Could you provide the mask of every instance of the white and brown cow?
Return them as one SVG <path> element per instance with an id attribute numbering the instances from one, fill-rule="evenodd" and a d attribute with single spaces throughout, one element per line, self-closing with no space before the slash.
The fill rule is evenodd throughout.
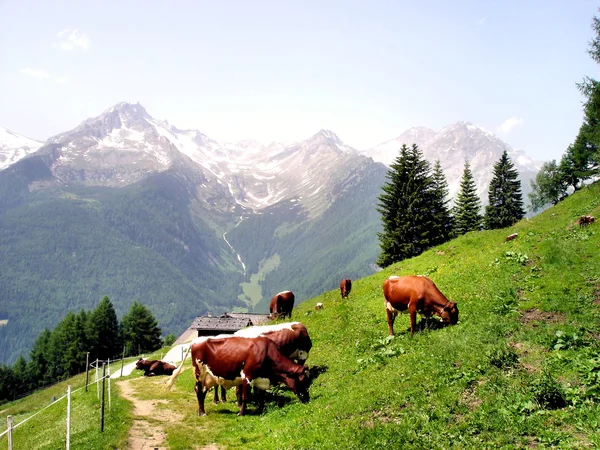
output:
<path id="1" fill-rule="evenodd" d="M 270 316 L 273 320 L 280 317 L 283 318 L 287 317 L 291 318 L 295 297 L 292 291 L 283 291 L 273 296 L 270 302 Z"/>
<path id="2" fill-rule="evenodd" d="M 248 386 L 254 386 L 261 390 L 265 390 L 275 385 L 282 383 L 289 387 L 297 396 L 304 403 L 309 401 L 309 389 L 310 382 L 306 367 L 296 363 L 282 353 L 273 341 L 263 336 L 249 338 L 233 336 L 227 338 L 207 337 L 191 345 L 192 363 L 194 369 L 195 389 L 198 401 L 198 411 L 200 416 L 206 415 L 204 404 L 206 393 L 213 387 L 222 386 L 226 388 L 241 385 L 242 389 L 240 416 L 245 414 L 248 395 Z M 173 375 L 169 381 L 168 386 L 172 386 L 184 363 Z M 263 405 L 262 396 L 259 400 L 260 409 Z"/>

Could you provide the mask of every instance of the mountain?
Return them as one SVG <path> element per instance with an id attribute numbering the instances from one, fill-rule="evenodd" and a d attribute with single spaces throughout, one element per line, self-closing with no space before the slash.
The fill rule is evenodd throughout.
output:
<path id="1" fill-rule="evenodd" d="M 418 145 L 427 160 L 433 164 L 438 158 L 449 184 L 450 197 L 454 198 L 460 189 L 460 180 L 462 176 L 465 161 L 469 161 L 477 188 L 477 192 L 483 204 L 487 204 L 489 184 L 493 175 L 493 166 L 500 158 L 505 149 L 519 173 L 521 182 L 524 201 L 527 202 L 527 193 L 531 190 L 529 181 L 535 177 L 541 165 L 530 158 L 522 151 L 515 150 L 492 133 L 478 126 L 468 122 L 461 121 L 436 131 L 425 127 L 417 127 L 411 128 L 396 138 L 366 150 L 364 154 L 389 166 L 398 155 L 400 147 L 404 144 L 409 146 L 414 143 Z"/>
<path id="2" fill-rule="evenodd" d="M 41 147 L 43 143 L 26 137 L 11 131 L 0 126 L 0 170 L 5 168 L 26 156 L 34 152 Z"/>
<path id="3" fill-rule="evenodd" d="M 305 140 L 288 145 L 250 141 L 219 143 L 197 130 L 184 130 L 152 117 L 140 104 L 120 103 L 70 130 L 50 138 L 36 151 L 0 171 L 0 320 L 9 320 L 0 330 L 0 361 L 14 361 L 19 353 L 26 352 L 43 327 L 53 327 L 68 310 L 91 309 L 105 294 L 110 297 L 120 317 L 135 299 L 144 303 L 154 312 L 164 333 L 181 333 L 197 315 L 235 310 L 268 311 L 268 298 L 285 288 L 295 291 L 298 303 L 337 285 L 342 277 L 360 277 L 375 272 L 374 262 L 379 252 L 376 234 L 380 227 L 374 205 L 385 177 L 386 167 L 348 147 L 332 132 L 324 129 Z"/>

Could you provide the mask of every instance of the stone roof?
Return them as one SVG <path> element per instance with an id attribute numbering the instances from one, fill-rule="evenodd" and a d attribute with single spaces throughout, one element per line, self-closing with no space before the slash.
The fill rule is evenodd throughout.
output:
<path id="1" fill-rule="evenodd" d="M 238 330 L 252 325 L 252 321 L 247 318 L 235 318 L 224 315 L 220 317 L 202 316 L 195 318 L 190 327 L 190 329 L 207 331 L 226 332 L 234 332 Z"/>
<path id="2" fill-rule="evenodd" d="M 239 313 L 229 312 L 224 314 L 224 316 L 228 316 L 234 318 L 248 319 L 251 321 L 251 325 L 254 326 L 261 325 L 269 321 L 269 314 L 245 313 Z"/>

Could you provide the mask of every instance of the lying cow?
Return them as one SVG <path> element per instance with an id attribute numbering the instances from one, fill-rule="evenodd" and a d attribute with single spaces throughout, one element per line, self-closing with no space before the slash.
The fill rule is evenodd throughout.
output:
<path id="1" fill-rule="evenodd" d="M 276 384 L 282 383 L 289 387 L 297 396 L 304 403 L 309 401 L 309 389 L 310 382 L 306 367 L 296 363 L 282 353 L 273 341 L 265 337 L 244 338 L 236 336 L 232 336 L 227 338 L 207 337 L 191 344 L 192 362 L 196 384 L 195 389 L 198 401 L 198 411 L 200 416 L 205 416 L 204 401 L 208 390 L 219 385 L 226 388 L 242 385 L 241 406 L 238 415 L 244 415 L 246 411 L 246 404 L 248 396 L 248 387 L 252 386 L 265 390 Z M 169 380 L 168 387 L 172 386 L 181 370 L 182 364 Z M 259 408 L 262 409 L 264 399 L 260 398 Z"/>
<path id="2" fill-rule="evenodd" d="M 352 284 L 351 280 L 347 278 L 341 280 L 340 285 L 341 299 L 348 298 L 348 297 L 351 290 Z"/>
<path id="3" fill-rule="evenodd" d="M 425 317 L 429 317 L 435 314 L 440 317 L 441 322 L 455 325 L 458 321 L 459 312 L 456 303 L 449 301 L 429 278 L 422 276 L 406 276 L 402 277 L 392 276 L 383 283 L 383 291 L 385 299 L 385 306 L 390 335 L 394 335 L 393 324 L 397 313 L 409 310 L 411 326 L 411 337 L 416 327 L 416 313 L 418 312 Z"/>
<path id="4" fill-rule="evenodd" d="M 147 360 L 140 358 L 136 364 L 136 369 L 144 371 L 144 376 L 168 375 L 172 375 L 174 371 L 177 367 L 169 363 L 163 361 L 157 360 Z"/>
<path id="5" fill-rule="evenodd" d="M 577 221 L 580 227 L 584 227 L 593 223 L 594 223 L 596 217 L 588 215 L 582 215 Z"/>
<path id="6" fill-rule="evenodd" d="M 287 317 L 291 318 L 293 308 L 295 299 L 293 292 L 289 291 L 284 291 L 279 293 L 272 297 L 270 304 L 270 318 L 275 319 L 280 317 L 284 318 Z"/>

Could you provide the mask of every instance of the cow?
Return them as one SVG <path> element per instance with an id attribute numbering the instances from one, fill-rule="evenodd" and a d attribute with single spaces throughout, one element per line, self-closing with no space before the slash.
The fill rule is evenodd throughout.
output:
<path id="1" fill-rule="evenodd" d="M 290 322 L 275 325 L 261 326 L 254 326 L 239 330 L 233 334 L 235 336 L 249 338 L 260 336 L 267 337 L 275 343 L 283 354 L 301 365 L 305 363 L 308 358 L 312 346 L 312 342 L 307 329 L 301 322 Z M 221 387 L 221 401 L 226 403 L 226 395 L 225 388 Z M 218 404 L 219 400 L 218 389 L 215 389 L 214 398 L 214 403 Z M 227 338 L 231 335 L 220 335 L 219 338 Z M 197 338 L 194 342 L 203 340 L 201 338 Z M 187 353 L 184 360 L 184 362 L 187 357 Z"/>
<path id="2" fill-rule="evenodd" d="M 351 280 L 347 278 L 341 280 L 340 285 L 341 299 L 348 298 L 348 297 L 351 290 L 352 284 Z"/>
<path id="3" fill-rule="evenodd" d="M 169 363 L 163 361 L 157 360 L 147 360 L 140 358 L 136 363 L 136 369 L 144 371 L 144 376 L 168 375 L 172 375 L 174 371 L 177 367 Z"/>
<path id="4" fill-rule="evenodd" d="M 584 227 L 593 223 L 594 223 L 596 217 L 588 215 L 582 215 L 577 221 L 580 227 Z"/>
<path id="5" fill-rule="evenodd" d="M 505 242 L 507 242 L 512 240 L 518 237 L 518 233 L 514 233 L 510 235 L 509 235 L 505 238 Z"/>
<path id="6" fill-rule="evenodd" d="M 291 318 L 293 308 L 295 299 L 293 292 L 289 291 L 284 291 L 279 293 L 272 297 L 270 304 L 270 318 L 275 319 L 280 317 L 284 318 L 287 317 Z"/>
<path id="7" fill-rule="evenodd" d="M 232 336 L 227 338 L 207 337 L 191 344 L 192 364 L 194 369 L 195 387 L 198 403 L 198 412 L 200 416 L 205 416 L 204 402 L 207 391 L 213 387 L 220 386 L 227 388 L 242 385 L 241 405 L 238 415 L 242 417 L 245 413 L 248 394 L 248 386 L 257 387 L 263 391 L 273 386 L 282 383 L 289 387 L 297 396 L 302 403 L 310 401 L 309 390 L 310 381 L 307 367 L 297 364 L 289 358 L 282 354 L 277 345 L 271 340 L 263 336 L 248 338 Z M 180 372 L 183 365 L 171 376 L 167 386 L 172 386 Z M 264 400 L 260 398 L 259 409 L 262 410 Z"/>
<path id="8" fill-rule="evenodd" d="M 393 276 L 383 282 L 383 291 L 385 299 L 384 304 L 386 310 L 389 329 L 389 335 L 393 335 L 393 323 L 398 312 L 409 311 L 411 324 L 410 331 L 412 336 L 416 326 L 416 313 L 418 312 L 425 317 L 429 317 L 433 314 L 437 315 L 444 324 L 457 324 L 459 312 L 456 303 L 448 300 L 430 279 L 424 276 L 405 276 L 401 277 Z"/>

